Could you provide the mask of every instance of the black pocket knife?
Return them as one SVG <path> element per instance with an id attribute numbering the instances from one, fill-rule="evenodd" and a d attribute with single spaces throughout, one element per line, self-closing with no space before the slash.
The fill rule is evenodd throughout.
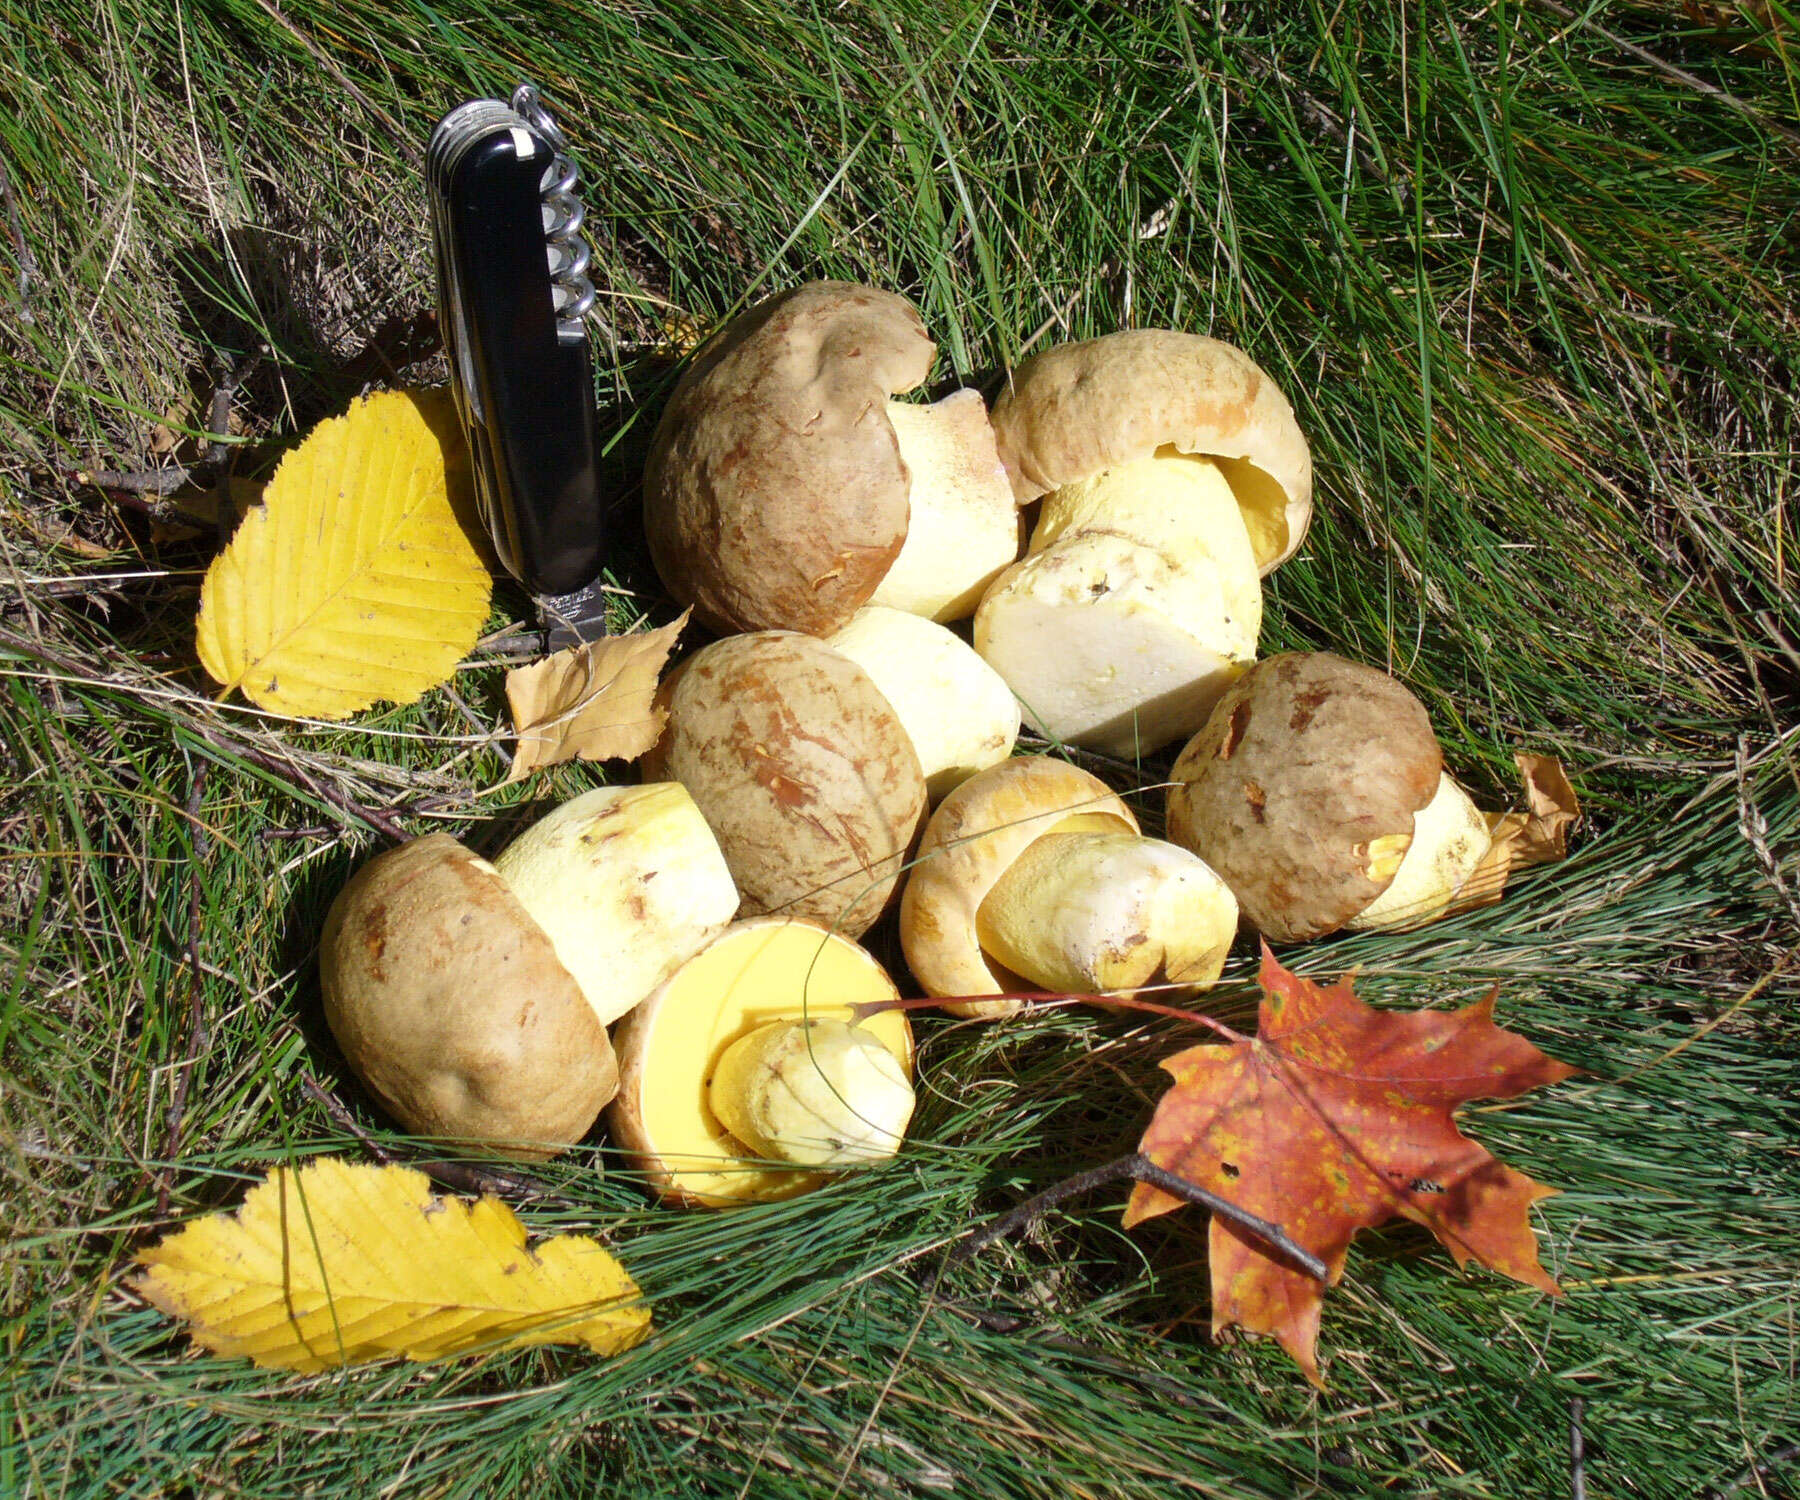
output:
<path id="1" fill-rule="evenodd" d="M 462 104 L 439 122 L 428 147 L 426 169 L 438 273 L 439 313 L 457 411 L 470 449 L 478 507 L 504 567 L 536 597 L 548 650 L 595 638 L 603 632 L 603 597 L 595 582 L 604 558 L 593 373 L 584 319 L 596 296 L 588 277 L 589 251 L 580 234 L 584 211 L 573 191 L 577 178 L 561 132 L 529 84 L 520 84 L 508 103 L 486 98 Z"/>

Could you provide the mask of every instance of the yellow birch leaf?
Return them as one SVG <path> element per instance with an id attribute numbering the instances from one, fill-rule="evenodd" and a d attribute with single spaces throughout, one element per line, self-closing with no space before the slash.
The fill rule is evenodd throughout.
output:
<path id="1" fill-rule="evenodd" d="M 211 677 L 268 710 L 295 717 L 344 718 L 382 699 L 407 704 L 449 676 L 474 643 L 487 617 L 490 577 L 481 555 L 458 520 L 446 473 L 452 460 L 426 392 L 385 392 L 359 399 L 345 415 L 321 422 L 284 461 L 205 577 L 197 626 L 199 658 Z"/>
<path id="2" fill-rule="evenodd" d="M 556 653 L 542 661 L 507 672 L 506 691 L 518 738 L 507 782 L 518 781 L 535 769 L 573 759 L 636 759 L 657 742 L 668 712 L 654 703 L 659 673 L 690 612 L 685 611 L 674 623 L 656 630 L 603 638 Z"/>
<path id="3" fill-rule="evenodd" d="M 650 1316 L 631 1277 L 613 1256 L 591 1239 L 564 1234 L 527 1249 L 525 1227 L 505 1204 L 489 1196 L 472 1203 L 435 1195 L 424 1173 L 397 1166 L 378 1167 L 324 1157 L 293 1171 L 280 1167 L 250 1191 L 239 1211 L 195 1220 L 136 1257 L 147 1269 L 131 1285 L 165 1314 L 190 1322 L 193 1339 L 216 1354 L 249 1358 L 260 1366 L 312 1373 L 350 1363 L 398 1356 L 423 1361 L 552 1342 L 580 1344 L 603 1356 L 625 1351 L 649 1334 Z"/>

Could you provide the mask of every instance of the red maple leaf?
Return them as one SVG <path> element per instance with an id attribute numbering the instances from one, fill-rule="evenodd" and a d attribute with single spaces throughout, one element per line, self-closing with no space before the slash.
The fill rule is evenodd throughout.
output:
<path id="1" fill-rule="evenodd" d="M 1256 1037 L 1184 1050 L 1161 1064 L 1174 1078 L 1139 1146 L 1151 1161 L 1282 1227 L 1298 1245 L 1322 1257 L 1337 1284 L 1353 1234 L 1401 1216 L 1427 1227 L 1462 1265 L 1472 1260 L 1551 1294 L 1559 1290 L 1540 1265 L 1529 1217 L 1530 1204 L 1555 1192 L 1508 1167 L 1456 1129 L 1452 1111 L 1470 1099 L 1511 1097 L 1577 1072 L 1492 1022 L 1493 996 L 1454 1012 L 1380 1012 L 1355 997 L 1349 977 L 1323 988 L 1282 969 L 1265 944 L 1259 981 L 1264 992 Z M 1210 1227 L 1213 1334 L 1235 1327 L 1275 1336 L 1315 1384 L 1321 1384 L 1315 1353 L 1324 1288 L 1215 1216 Z M 1148 1184 L 1137 1185 L 1126 1210 L 1126 1226 L 1182 1206 L 1180 1200 Z"/>

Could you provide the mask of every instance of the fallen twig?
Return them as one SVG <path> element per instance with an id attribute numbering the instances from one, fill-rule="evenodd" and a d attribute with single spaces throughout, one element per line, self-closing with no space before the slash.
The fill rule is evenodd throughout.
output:
<path id="1" fill-rule="evenodd" d="M 536 1180 L 518 1173 L 433 1158 L 404 1164 L 357 1121 L 344 1103 L 310 1075 L 302 1079 L 303 1091 L 326 1111 L 335 1124 L 358 1140 L 381 1165 L 410 1165 L 450 1191 L 478 1196 L 489 1195 L 507 1199 L 535 1199 L 568 1203 L 567 1199 Z"/>
<path id="2" fill-rule="evenodd" d="M 196 735 L 214 748 L 241 758 L 291 785 L 295 783 L 313 796 L 341 813 L 348 819 L 362 824 L 397 842 L 405 842 L 408 836 L 404 829 L 383 811 L 364 806 L 345 794 L 307 775 L 304 770 L 207 725 L 196 722 L 190 726 Z"/>
<path id="3" fill-rule="evenodd" d="M 962 1241 L 951 1254 L 950 1265 L 966 1260 L 990 1243 L 1011 1234 L 1068 1198 L 1121 1179 L 1145 1183 L 1212 1212 L 1320 1282 L 1330 1279 L 1325 1262 L 1293 1241 L 1280 1227 L 1154 1163 L 1141 1153 L 1131 1153 L 1092 1169 L 1072 1175 L 1020 1203 Z"/>
<path id="4" fill-rule="evenodd" d="M 118 493 L 123 496 L 165 496 L 196 483 L 194 473 L 185 466 L 177 464 L 151 469 L 130 471 L 99 469 L 64 464 L 59 466 L 62 473 L 79 483 Z"/>
<path id="5" fill-rule="evenodd" d="M 1585 1476 L 1585 1441 L 1582 1423 L 1584 1404 L 1579 1397 L 1570 1400 L 1570 1488 L 1571 1500 L 1587 1500 L 1587 1490 Z"/>

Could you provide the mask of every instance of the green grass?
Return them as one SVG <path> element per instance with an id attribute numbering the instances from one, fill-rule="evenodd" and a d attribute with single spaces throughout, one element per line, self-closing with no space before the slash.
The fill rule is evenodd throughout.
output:
<path id="1" fill-rule="evenodd" d="M 1800 969 L 1775 970 L 1800 942 L 1800 599 L 1796 518 L 1800 153 L 1766 121 L 1795 122 L 1800 33 L 1784 0 L 1712 29 L 1674 5 L 1608 6 L 1593 19 L 1748 104 L 1735 110 L 1542 6 L 1012 5 L 433 5 L 417 0 L 0 2 L 0 151 L 33 270 L 21 302 L 19 238 L 0 233 L 0 1212 L 6 1220 L 0 1495 L 234 1495 L 1568 1495 L 1570 1401 L 1581 1400 L 1590 1496 L 1796 1493 L 1796 1467 L 1752 1468 L 1800 1439 Z M 204 1358 L 122 1286 L 131 1254 L 171 1220 L 233 1201 L 271 1162 L 363 1149 L 305 1091 L 317 1078 L 402 1157 L 411 1153 L 351 1082 L 321 1022 L 311 948 L 333 892 L 381 839 L 356 808 L 498 847 L 533 803 L 589 784 L 584 769 L 504 792 L 502 664 L 480 659 L 419 705 L 336 726 L 290 724 L 210 700 L 190 629 L 209 540 L 172 539 L 72 470 L 145 468 L 159 423 L 193 449 L 221 363 L 260 350 L 234 405 L 248 474 L 370 381 L 442 379 L 403 337 L 433 298 L 416 155 L 441 111 L 527 75 L 543 86 L 581 156 L 601 290 L 599 363 L 619 538 L 613 580 L 656 619 L 668 616 L 633 532 L 638 466 L 670 378 L 664 320 L 714 321 L 759 292 L 823 274 L 869 280 L 914 297 L 942 348 L 934 381 L 990 383 L 1030 342 L 1166 324 L 1243 344 L 1289 393 L 1315 451 L 1319 510 L 1307 548 L 1272 582 L 1264 650 L 1328 647 L 1395 670 L 1428 702 L 1453 766 L 1488 803 L 1510 800 L 1516 747 L 1561 755 L 1590 812 L 1568 863 L 1526 875 L 1503 904 L 1412 935 L 1334 939 L 1285 955 L 1315 977 L 1356 965 L 1378 1003 L 1459 1004 L 1499 982 L 1501 1019 L 1590 1076 L 1467 1118 L 1484 1143 L 1563 1193 L 1536 1211 L 1543 1254 L 1568 1293 L 1558 1302 L 1452 1263 L 1411 1229 L 1364 1236 L 1324 1314 L 1322 1395 L 1269 1344 L 1209 1342 L 1204 1225 L 1188 1213 L 1123 1233 L 1117 1192 L 1070 1205 L 1021 1238 L 945 1272 L 945 1246 L 974 1221 L 1133 1144 L 1183 1028 L 1078 1010 L 987 1026 L 921 1018 L 922 1115 L 900 1161 L 794 1204 L 703 1218 L 652 1208 L 601 1146 L 547 1166 L 530 1225 L 607 1235 L 656 1301 L 657 1338 L 612 1364 L 560 1350 L 303 1379 Z M 1254 956 L 1243 946 L 1209 1007 L 1246 1017 Z M 500 590 L 494 627 L 524 618 L 524 599 Z M 1024 1316 L 1000 1334 L 969 1309 Z"/>

